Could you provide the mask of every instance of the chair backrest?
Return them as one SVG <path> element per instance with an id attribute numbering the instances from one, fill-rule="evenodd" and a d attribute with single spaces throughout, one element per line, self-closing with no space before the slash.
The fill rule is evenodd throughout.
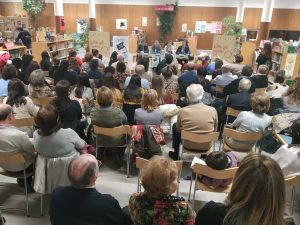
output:
<path id="1" fill-rule="evenodd" d="M 131 130 L 129 125 L 125 125 L 117 127 L 111 128 L 105 128 L 94 125 L 93 124 L 94 133 L 98 135 L 113 136 L 115 136 L 125 134 L 129 135 L 131 134 Z"/>
<path id="2" fill-rule="evenodd" d="M 262 133 L 260 132 L 240 132 L 236 130 L 228 128 L 225 127 L 223 132 L 223 136 L 225 137 L 229 137 L 240 141 L 257 141 L 261 139 L 262 137 Z"/>
<path id="3" fill-rule="evenodd" d="M 219 132 L 214 132 L 203 134 L 195 134 L 195 133 L 183 130 L 182 129 L 181 135 L 181 139 L 184 140 L 190 141 L 196 143 L 205 143 L 215 141 L 217 141 L 219 136 Z"/>
<path id="4" fill-rule="evenodd" d="M 234 167 L 222 170 L 216 170 L 209 167 L 209 166 L 197 163 L 196 163 L 193 168 L 193 170 L 196 174 L 200 174 L 214 179 L 226 179 L 233 178 L 235 175 L 238 168 L 239 167 Z"/>
<path id="5" fill-rule="evenodd" d="M 300 185 L 300 175 L 295 175 L 297 176 L 293 176 L 285 177 L 285 186 L 287 187 Z"/>
<path id="6" fill-rule="evenodd" d="M 223 94 L 223 87 L 222 87 L 218 85 L 216 85 L 215 91 L 217 92 L 215 93 Z"/>
<path id="7" fill-rule="evenodd" d="M 16 127 L 30 126 L 34 126 L 35 125 L 35 121 L 33 117 L 28 117 L 30 118 L 15 119 L 12 121 L 12 125 Z"/>
<path id="8" fill-rule="evenodd" d="M 136 169 L 137 167 L 140 171 L 142 169 L 144 165 L 145 165 L 150 161 L 148 160 L 140 157 L 136 157 Z M 182 170 L 183 165 L 183 161 L 179 160 L 177 161 L 175 161 L 175 163 L 177 167 L 177 168 L 179 175 Z"/>
<path id="9" fill-rule="evenodd" d="M 43 71 L 44 76 L 47 77 L 49 76 L 49 71 Z"/>
<path id="10" fill-rule="evenodd" d="M 265 93 L 267 89 L 268 88 L 255 88 L 255 93 Z"/>
<path id="11" fill-rule="evenodd" d="M 50 103 L 54 98 L 52 97 L 47 97 L 43 98 L 31 98 L 34 104 L 40 106 L 42 106 Z"/>
<path id="12" fill-rule="evenodd" d="M 123 109 L 123 103 L 119 102 L 114 102 L 113 101 L 112 106 L 122 109 Z"/>
<path id="13" fill-rule="evenodd" d="M 227 107 L 226 114 L 228 116 L 230 116 L 237 117 L 241 111 L 234 109 L 230 107 Z"/>
<path id="14" fill-rule="evenodd" d="M 0 159 L 0 164 L 25 164 L 26 162 L 22 154 L 18 153 L 16 153 L 12 155 L 5 155 L 1 154 Z"/>

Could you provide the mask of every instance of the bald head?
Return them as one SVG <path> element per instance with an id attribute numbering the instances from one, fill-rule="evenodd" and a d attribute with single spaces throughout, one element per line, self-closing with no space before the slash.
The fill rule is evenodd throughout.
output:
<path id="1" fill-rule="evenodd" d="M 90 186 L 94 185 L 97 178 L 98 172 L 98 163 L 96 159 L 93 155 L 87 154 L 83 154 L 75 158 L 70 162 L 68 170 L 68 175 L 71 182 L 72 186 L 78 189 L 81 189 Z"/>
<path id="2" fill-rule="evenodd" d="M 231 70 L 231 66 L 228 64 L 226 64 L 221 67 L 222 74 L 227 73 L 229 73 Z"/>
<path id="3" fill-rule="evenodd" d="M 11 115 L 13 111 L 13 110 L 11 106 L 7 104 L 0 104 L 0 122 L 3 122 L 7 120 L 10 114 Z"/>
<path id="4" fill-rule="evenodd" d="M 124 59 L 124 56 L 122 54 L 118 54 L 117 56 L 117 60 L 120 61 L 122 61 L 123 63 Z"/>
<path id="5" fill-rule="evenodd" d="M 140 65 L 136 65 L 135 69 L 135 73 L 140 76 L 142 76 L 145 72 L 145 67 L 143 65 L 139 64 Z"/>
<path id="6" fill-rule="evenodd" d="M 190 70 L 191 71 L 192 69 L 193 71 L 195 66 L 194 62 L 188 62 L 187 66 L 189 71 Z"/>

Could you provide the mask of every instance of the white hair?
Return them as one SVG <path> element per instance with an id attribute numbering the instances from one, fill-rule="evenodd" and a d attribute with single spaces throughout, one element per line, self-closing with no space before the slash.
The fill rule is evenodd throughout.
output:
<path id="1" fill-rule="evenodd" d="M 191 84 L 191 85 L 187 87 L 186 92 L 187 97 L 190 103 L 197 103 L 201 102 L 201 101 L 203 97 L 204 91 L 202 85 L 198 84 Z"/>
<path id="2" fill-rule="evenodd" d="M 239 88 L 238 86 L 239 92 L 245 91 L 249 91 L 250 87 L 251 89 L 251 84 L 252 84 L 250 80 L 246 78 L 242 78 L 239 82 Z"/>

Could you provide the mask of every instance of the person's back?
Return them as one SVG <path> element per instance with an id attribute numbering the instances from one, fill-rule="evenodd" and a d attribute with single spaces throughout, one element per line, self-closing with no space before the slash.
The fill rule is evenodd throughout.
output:
<path id="1" fill-rule="evenodd" d="M 218 75 L 215 79 L 217 87 L 218 86 L 224 87 L 230 83 L 234 80 L 238 78 L 237 75 L 232 75 L 232 73 L 230 71 L 231 68 L 230 65 L 226 64 L 227 65 L 223 65 L 221 69 L 222 71 L 222 75 Z"/>

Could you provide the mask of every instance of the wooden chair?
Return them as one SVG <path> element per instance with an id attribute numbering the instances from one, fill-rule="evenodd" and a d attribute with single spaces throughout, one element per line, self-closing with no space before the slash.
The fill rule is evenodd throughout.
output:
<path id="1" fill-rule="evenodd" d="M 211 168 L 206 165 L 201 165 L 203 164 L 196 163 L 193 168 L 193 172 L 196 174 L 195 181 L 193 196 L 193 201 L 192 206 L 194 209 L 195 195 L 196 191 L 199 190 L 210 192 L 225 193 L 229 193 L 231 189 L 231 183 L 229 186 L 225 187 L 214 187 L 208 186 L 200 181 L 198 179 L 198 175 L 202 175 L 215 179 L 229 179 L 234 177 L 238 167 L 229 168 L 224 170 L 216 170 Z M 192 180 L 191 182 L 189 195 L 189 199 L 190 199 Z"/>
<path id="2" fill-rule="evenodd" d="M 225 141 L 225 138 L 232 138 L 238 141 L 255 141 L 255 142 L 259 141 L 262 137 L 263 136 L 261 132 L 240 132 L 236 130 L 229 128 L 225 127 L 223 133 L 223 138 L 224 136 L 223 143 L 223 150 L 226 151 L 231 151 L 244 152 L 248 153 L 253 150 L 251 149 L 242 151 L 238 149 L 234 149 L 227 145 Z M 255 151 L 256 149 L 256 144 L 255 146 Z"/>
<path id="3" fill-rule="evenodd" d="M 195 133 L 183 130 L 182 129 L 181 135 L 182 143 L 183 143 L 181 146 L 181 150 L 180 159 L 181 157 L 182 159 L 183 151 L 197 153 L 204 154 L 208 154 L 213 151 L 215 150 L 215 141 L 217 141 L 219 136 L 219 132 L 214 132 L 203 134 L 195 134 Z M 183 144 L 184 141 L 189 141 L 195 143 L 201 144 L 202 143 L 213 142 L 213 146 L 209 149 L 205 151 L 201 150 L 197 151 L 197 149 L 194 150 L 196 151 L 192 151 L 188 149 L 187 149 L 183 146 L 184 142 Z"/>
<path id="4" fill-rule="evenodd" d="M 267 89 L 268 88 L 255 88 L 255 93 L 265 93 Z"/>
<path id="5" fill-rule="evenodd" d="M 49 77 L 49 71 L 43 71 L 43 73 L 45 77 Z"/>
<path id="6" fill-rule="evenodd" d="M 27 178 L 33 175 L 33 171 L 29 173 L 27 172 L 26 171 L 26 166 L 25 168 L 26 162 L 22 154 L 18 153 L 15 154 L 6 156 L 1 155 L 0 158 L 0 162 L 1 166 L 3 164 L 14 166 L 12 165 L 23 165 L 23 171 L 21 172 L 10 172 L 0 168 L 0 174 L 5 176 L 10 177 L 22 179 L 24 179 L 26 202 L 26 215 L 29 216 L 28 194 L 27 186 L 27 182 L 26 178 Z M 24 211 L 21 209 L 16 209 L 14 210 L 19 210 Z"/>
<path id="7" fill-rule="evenodd" d="M 125 141 L 125 145 L 119 146 L 111 146 L 114 147 L 125 147 L 128 149 L 127 154 L 127 177 L 129 177 L 129 173 L 130 155 L 130 141 L 128 137 L 129 136 L 131 135 L 131 130 L 129 125 L 125 125 L 117 127 L 111 128 L 105 128 L 94 125 L 93 126 L 94 133 L 96 136 L 96 156 L 97 158 L 98 147 L 108 147 L 110 146 L 103 145 L 99 145 L 98 142 L 98 136 L 101 135 L 112 137 L 120 135 L 124 135 Z"/>
<path id="8" fill-rule="evenodd" d="M 33 117 L 27 117 L 29 118 L 15 119 L 12 121 L 12 125 L 16 127 L 32 126 L 36 125 L 35 124 L 35 121 Z"/>
<path id="9" fill-rule="evenodd" d="M 216 99 L 224 99 L 224 97 L 223 87 L 216 85 L 215 91 L 216 93 Z M 219 97 L 222 96 L 223 96 L 223 97 Z"/>
<path id="10" fill-rule="evenodd" d="M 300 175 L 294 175 L 296 176 L 291 176 L 285 177 L 285 186 L 288 187 L 292 187 L 292 193 L 291 200 L 291 204 L 288 205 L 291 205 L 291 215 L 293 215 L 294 208 L 295 204 L 295 186 L 296 186 L 300 185 Z"/>
<path id="11" fill-rule="evenodd" d="M 272 132 L 275 138 L 283 145 L 287 144 L 285 140 L 277 133 L 274 131 Z"/>
<path id="12" fill-rule="evenodd" d="M 31 98 L 34 104 L 40 106 L 42 106 L 50 103 L 54 98 L 52 97 L 47 97 L 43 98 Z"/>
<path id="13" fill-rule="evenodd" d="M 136 157 L 136 166 L 139 170 L 137 185 L 137 192 L 141 192 L 141 170 L 144 166 L 146 164 L 150 161 L 148 160 L 140 157 Z M 183 161 L 179 160 L 180 161 L 175 161 L 177 167 L 178 173 L 178 181 L 177 192 L 177 196 L 179 196 L 179 187 L 181 174 L 183 166 Z"/>

